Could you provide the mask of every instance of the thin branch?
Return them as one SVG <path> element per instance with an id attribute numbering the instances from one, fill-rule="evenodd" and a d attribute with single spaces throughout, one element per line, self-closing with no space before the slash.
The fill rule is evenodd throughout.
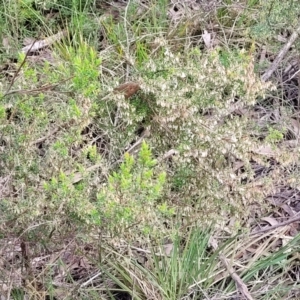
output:
<path id="1" fill-rule="evenodd" d="M 68 81 L 74 77 L 75 76 L 72 76 L 65 79 L 61 80 L 56 83 L 51 84 L 47 84 L 33 89 L 27 89 L 29 90 L 24 89 L 16 90 L 10 90 L 3 95 L 2 99 L 7 96 L 13 94 L 30 94 L 43 91 L 52 90 L 59 85 Z"/>
<path id="2" fill-rule="evenodd" d="M 279 53 L 276 58 L 271 65 L 267 70 L 261 77 L 262 82 L 263 81 L 267 81 L 270 78 L 273 73 L 278 67 L 280 63 L 283 59 L 290 48 L 295 41 L 298 37 L 300 33 L 300 25 L 292 34 L 287 42 Z"/>
<path id="3" fill-rule="evenodd" d="M 15 73 L 6 91 L 2 97 L 1 99 L 2 99 L 9 94 L 10 91 L 12 87 L 15 82 L 17 77 L 21 70 L 27 60 L 27 59 L 29 52 L 30 49 L 33 47 L 36 41 L 36 39 L 30 46 L 29 50 L 28 49 L 28 53 L 27 51 L 23 60 L 18 68 Z"/>
<path id="4" fill-rule="evenodd" d="M 269 231 L 270 231 L 277 228 L 285 226 L 297 221 L 300 221 L 300 216 L 298 212 L 294 217 L 289 220 L 286 221 L 272 226 L 270 227 L 264 228 L 258 231 L 250 233 L 249 235 L 251 236 L 263 233 Z"/>
<path id="5" fill-rule="evenodd" d="M 59 32 L 58 33 L 46 38 L 42 40 L 35 40 L 34 42 L 27 46 L 22 48 L 22 52 L 27 54 L 28 55 L 29 53 L 37 51 L 50 45 L 58 41 L 68 34 L 66 30 L 64 30 Z"/>
<path id="6" fill-rule="evenodd" d="M 236 273 L 233 268 L 229 265 L 228 261 L 225 257 L 224 255 L 220 255 L 219 257 L 221 261 L 225 266 L 229 273 L 232 279 L 235 281 L 237 289 L 239 290 L 246 300 L 253 300 L 252 296 L 251 295 L 248 290 L 246 285 L 242 280 Z"/>

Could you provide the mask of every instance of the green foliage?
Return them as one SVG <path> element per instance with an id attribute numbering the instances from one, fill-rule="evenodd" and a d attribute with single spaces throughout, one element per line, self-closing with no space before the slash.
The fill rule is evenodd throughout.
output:
<path id="1" fill-rule="evenodd" d="M 61 65 L 62 70 L 65 70 L 65 72 L 69 72 L 75 74 L 72 78 L 73 83 L 73 87 L 76 92 L 80 92 L 85 97 L 92 97 L 99 94 L 99 89 L 98 70 L 101 63 L 101 58 L 99 58 L 94 48 L 90 46 L 85 42 L 82 39 L 81 42 L 78 46 L 77 49 L 70 46 L 64 47 L 63 54 L 68 61 L 68 65 Z"/>
<path id="2" fill-rule="evenodd" d="M 294 265 L 295 261 L 294 255 L 299 251 L 299 242 L 300 236 L 299 234 L 294 237 L 285 244 L 280 247 L 274 247 L 277 240 L 272 234 L 267 236 L 255 237 L 259 240 L 265 239 L 265 241 L 260 244 L 260 253 L 256 253 L 255 257 L 247 259 L 244 263 L 247 267 L 242 270 L 240 276 L 242 280 L 245 284 L 250 285 L 258 280 L 261 282 L 276 282 L 266 291 L 262 289 L 262 299 L 270 299 L 270 294 L 275 298 L 286 298 L 289 291 L 285 282 L 277 282 L 278 278 L 292 266 Z M 227 285 L 225 290 L 229 292 L 235 289 L 235 283 L 233 282 Z M 245 248 L 256 241 L 245 239 Z M 262 288 L 261 284 L 257 284 L 256 289 Z M 238 251 L 237 247 L 235 251 Z"/>
<path id="3" fill-rule="evenodd" d="M 93 146 L 90 146 L 86 149 L 85 154 L 93 163 L 99 163 L 101 161 L 101 157 L 98 152 L 97 149 L 96 145 L 91 145 Z"/>
<path id="4" fill-rule="evenodd" d="M 1 137 L 0 142 L 0 211 L 2 239 L 18 238 L 54 253 L 63 242 L 77 239 L 92 244 L 93 255 L 109 244 L 108 262 L 93 260 L 93 267 L 100 262 L 106 274 L 135 299 L 175 299 L 186 298 L 188 294 L 208 298 L 207 293 L 217 289 L 233 295 L 236 287 L 228 274 L 220 279 L 219 274 L 224 271 L 216 257 L 223 251 L 227 258 L 241 257 L 241 253 L 235 253 L 230 240 L 221 245 L 220 250 L 212 251 L 209 241 L 213 233 L 208 225 L 212 220 L 220 227 L 232 232 L 237 231 L 253 213 L 251 205 L 258 208 L 263 203 L 251 186 L 244 183 L 245 174 L 240 175 L 233 165 L 240 161 L 247 172 L 253 158 L 253 150 L 266 142 L 275 147 L 284 137 L 284 131 L 271 126 L 263 143 L 256 140 L 257 128 L 250 133 L 247 112 L 268 90 L 271 85 L 261 82 L 255 70 L 256 49 L 252 40 L 248 41 L 246 28 L 251 28 L 252 37 L 266 39 L 286 25 L 289 13 L 291 20 L 288 29 L 295 27 L 298 10 L 295 2 L 244 0 L 240 6 L 234 1 L 226 1 L 227 5 L 205 13 L 212 25 L 218 19 L 221 29 L 215 28 L 216 41 L 221 41 L 220 36 L 226 36 L 226 48 L 221 42 L 208 49 L 199 45 L 199 36 L 207 25 L 201 18 L 202 14 L 183 22 L 179 19 L 172 23 L 168 11 L 169 0 L 149 1 L 141 6 L 135 1 L 128 1 L 128 6 L 121 8 L 118 18 L 89 13 L 94 1 L 69 0 L 59 1 L 21 0 L 0 3 L 1 34 L 6 36 L 10 31 L 18 43 L 28 36 L 47 36 L 67 25 L 68 36 L 49 50 L 52 59 L 47 62 L 37 62 L 23 53 L 15 55 L 8 68 L 4 67 L 0 90 L 1 99 L 0 110 Z M 250 285 L 266 270 L 275 278 L 288 263 L 290 250 L 295 254 L 298 248 L 292 243 L 287 247 L 282 247 L 284 252 L 269 250 L 253 263 L 244 266 L 240 273 L 243 280 Z M 148 266 L 135 263 L 135 257 L 119 263 L 111 253 L 111 245 L 119 247 L 116 256 L 120 258 L 124 243 L 127 252 L 131 252 L 133 242 L 148 255 L 148 249 L 162 241 L 170 240 L 173 250 L 167 254 L 156 248 L 148 258 Z M 127 80 L 137 81 L 142 89 L 127 100 L 123 95 L 114 92 L 114 88 Z M 59 11 L 59 15 L 46 22 L 48 10 Z M 148 285 L 154 295 L 143 290 Z M 190 28 L 197 38 L 188 35 Z M 9 53 L 11 46 L 0 50 Z M 235 112 L 240 109 L 244 112 L 238 116 Z M 94 290 L 95 300 L 101 297 Z M 141 137 L 142 130 L 150 133 Z M 15 80 L 11 80 L 20 66 Z M 234 40 L 244 40 L 237 44 Z"/>
<path id="5" fill-rule="evenodd" d="M 240 235 L 224 240 L 218 237 L 218 242 L 212 235 L 212 231 L 208 227 L 205 231 L 194 227 L 184 238 L 176 235 L 166 243 L 162 244 L 159 249 L 155 248 L 148 257 L 147 264 L 142 264 L 133 259 L 129 260 L 117 251 L 113 251 L 114 260 L 107 261 L 110 268 L 100 266 L 103 271 L 124 291 L 138 299 L 148 299 L 155 294 L 155 299 L 197 299 L 218 297 L 229 298 L 239 293 L 236 288 L 236 283 L 233 279 L 231 268 L 237 274 L 252 296 L 261 299 L 268 299 L 287 298 L 290 291 L 289 287 L 299 288 L 299 284 L 294 282 L 288 283 L 280 280 L 282 273 L 291 272 L 296 266 L 299 238 L 299 234 L 282 247 L 275 247 L 278 240 L 273 234 L 251 237 L 244 235 Z M 236 258 L 250 247 L 259 246 L 260 251 L 256 251 L 254 255 L 244 257 L 242 261 Z M 266 283 L 269 284 L 266 290 Z M 109 247 L 110 254 L 112 251 Z"/>
<path id="6" fill-rule="evenodd" d="M 298 1 L 293 0 L 289 1 L 271 0 L 266 1 L 261 1 L 261 8 L 258 13 L 257 22 L 251 29 L 251 34 L 256 38 L 264 40 L 266 39 L 270 39 L 282 29 L 294 30 L 298 24 L 298 18 L 300 11 L 300 7 Z"/>
<path id="7" fill-rule="evenodd" d="M 125 40 L 126 34 L 124 27 L 119 23 L 115 23 L 112 18 L 113 17 L 109 17 L 102 20 L 101 21 L 101 26 L 102 24 L 104 31 L 105 29 L 105 35 L 111 44 L 113 44 L 116 48 L 116 50 L 117 54 L 121 56 L 124 55 L 122 44 L 126 42 Z"/>
<path id="8" fill-rule="evenodd" d="M 162 299 L 180 299 L 188 293 L 190 286 L 201 279 L 204 279 L 202 283 L 202 287 L 205 291 L 212 281 L 211 277 L 212 271 L 216 265 L 216 252 L 213 256 L 207 252 L 210 235 L 209 230 L 205 231 L 197 230 L 198 231 L 191 232 L 184 242 L 185 244 L 182 248 L 181 244 L 180 237 L 176 236 L 172 242 L 172 249 L 169 257 L 165 255 L 161 257 L 154 256 L 154 267 L 152 271 L 153 276 L 157 282 L 162 294 Z"/>
<path id="9" fill-rule="evenodd" d="M 14 42 L 19 44 L 24 37 L 32 37 L 40 39 L 53 34 L 61 30 L 61 27 L 67 24 L 68 30 L 71 34 L 74 41 L 77 37 L 77 34 L 83 35 L 87 38 L 95 37 L 97 34 L 97 29 L 98 27 L 90 16 L 91 11 L 94 1 L 90 0 L 23 0 L 19 1 L 5 1 L 0 4 L 0 23 L 3 19 L 5 21 L 0 29 L 0 34 L 2 38 L 7 36 L 7 34 L 13 37 L 10 41 L 10 45 Z M 59 14 L 55 13 L 49 17 L 49 12 L 57 12 L 58 10 Z"/>
<path id="10" fill-rule="evenodd" d="M 73 184 L 73 173 L 80 172 L 84 173 L 84 165 L 94 162 L 99 162 L 99 156 L 93 147 L 81 150 L 90 156 L 78 154 L 74 154 L 74 150 L 82 141 L 81 131 L 89 122 L 90 99 L 96 96 L 99 88 L 97 68 L 101 62 L 92 48 L 83 43 L 78 52 L 70 50 L 72 63 L 77 73 L 72 83 L 67 77 L 66 69 L 68 62 L 62 63 L 54 67 L 48 63 L 41 65 L 34 65 L 24 61 L 24 54 L 19 55 L 18 64 L 22 66 L 16 86 L 12 85 L 12 89 L 18 89 L 20 83 L 23 90 L 29 90 L 24 95 L 16 93 L 3 99 L 3 104 L 10 109 L 2 111 L 3 118 L 7 114 L 7 119 L 1 119 L 2 125 L 2 132 L 5 137 L 6 151 L 0 153 L 4 174 L 14 169 L 13 176 L 16 186 L 22 186 L 23 192 L 18 201 L 5 201 L 5 216 L 6 221 L 17 218 L 19 226 L 18 231 L 24 229 L 37 219 L 41 222 L 45 220 L 58 224 L 64 223 L 66 219 L 72 220 L 75 229 L 78 224 L 88 224 L 93 207 L 89 200 L 90 187 L 84 180 L 77 185 Z M 37 93 L 30 93 L 37 87 L 48 85 L 57 86 L 58 81 L 64 83 L 60 87 L 74 92 L 74 97 L 62 93 L 57 97 L 47 93 L 42 89 Z M 48 136 L 47 144 L 43 143 L 43 136 Z M 40 76 L 41 69 L 44 75 Z M 68 68 L 68 72 L 74 72 Z M 8 199 L 13 195 L 8 195 Z M 83 80 L 79 79 L 81 75 Z"/>
<path id="11" fill-rule="evenodd" d="M 38 9 L 49 10 L 54 9 L 58 9 L 62 10 L 62 14 L 63 12 L 65 15 L 68 10 L 70 15 L 72 11 L 73 10 L 82 11 L 89 5 L 91 5 L 92 1 L 90 0 L 31 0 L 31 2 L 35 3 L 35 5 Z"/>
<path id="12" fill-rule="evenodd" d="M 109 228 L 113 233 L 124 233 L 126 227 L 135 224 L 143 231 L 148 226 L 153 226 L 157 217 L 156 209 L 166 180 L 166 172 L 158 172 L 156 166 L 157 162 L 152 157 L 151 150 L 147 144 L 143 142 L 137 159 L 126 152 L 124 156 L 124 162 L 122 163 L 118 172 L 114 172 L 108 179 L 108 185 L 100 190 L 97 196 L 99 219 L 107 220 L 104 226 Z M 94 217 L 97 217 L 95 213 Z"/>
<path id="13" fill-rule="evenodd" d="M 146 45 L 137 41 L 136 44 L 136 60 L 139 65 L 141 65 L 149 60 L 149 52 L 150 52 Z"/>
<path id="14" fill-rule="evenodd" d="M 269 131 L 268 135 L 266 137 L 266 141 L 270 143 L 274 143 L 282 141 L 284 136 L 282 132 L 276 129 L 270 127 L 268 129 Z"/>
<path id="15" fill-rule="evenodd" d="M 143 88 L 146 94 L 153 94 L 152 107 L 154 117 L 152 123 L 153 136 L 152 141 L 156 146 L 155 150 L 159 153 L 164 153 L 170 149 L 176 149 L 179 153 L 178 160 L 175 160 L 171 171 L 174 175 L 169 179 L 173 198 L 187 205 L 192 202 L 206 217 L 220 215 L 220 211 L 228 210 L 237 215 L 245 211 L 242 203 L 228 194 L 221 182 L 228 177 L 229 167 L 226 161 L 226 156 L 232 154 L 246 159 L 245 153 L 249 145 L 242 135 L 243 129 L 247 124 L 239 118 L 230 118 L 220 125 L 201 115 L 200 111 L 212 111 L 215 117 L 223 119 L 237 98 L 246 106 L 255 104 L 257 96 L 263 95 L 268 85 L 261 83 L 255 74 L 252 55 L 244 51 L 227 51 L 215 50 L 204 56 L 200 55 L 193 51 L 186 56 L 179 53 L 174 53 L 166 47 L 165 55 L 144 65 L 141 73 L 145 74 Z M 153 71 L 152 75 L 147 72 L 143 73 L 144 69 Z M 163 67 L 164 73 L 158 72 Z"/>
<path id="16" fill-rule="evenodd" d="M 58 177 L 53 177 L 49 183 L 44 183 L 43 187 L 46 192 L 46 198 L 47 208 L 51 214 L 55 213 L 56 218 L 58 223 L 63 219 L 62 215 L 66 215 L 67 219 L 72 220 L 73 225 L 85 223 L 89 224 L 89 219 L 93 209 L 93 205 L 90 203 L 90 199 L 87 197 L 83 197 L 83 194 L 87 192 L 87 187 L 86 183 L 82 183 L 79 185 L 72 185 L 72 176 L 68 176 L 64 173 L 60 173 Z"/>
<path id="17" fill-rule="evenodd" d="M 122 289 L 138 299 L 149 299 L 151 294 L 151 289 L 155 290 L 155 299 L 183 299 L 188 295 L 196 295 L 200 298 L 205 292 L 212 288 L 217 272 L 219 250 L 213 252 L 209 251 L 209 240 L 211 235 L 211 231 L 209 228 L 205 230 L 193 230 L 182 239 L 179 234 L 175 235 L 167 245 L 162 245 L 151 252 L 147 266 L 140 264 L 134 260 L 128 262 L 124 261 L 124 258 L 117 254 L 115 260 L 109 261 L 109 265 L 118 272 L 118 276 L 114 276 L 112 271 L 108 272 L 104 269 L 110 278 L 119 285 Z M 135 284 L 131 275 L 133 271 L 137 280 Z M 148 286 L 142 284 L 147 277 Z M 219 248 L 224 248 L 225 244 Z M 134 291 L 131 286 L 135 286 Z"/>
<path id="18" fill-rule="evenodd" d="M 174 189 L 179 191 L 180 190 L 184 189 L 192 177 L 193 176 L 193 172 L 189 167 L 188 165 L 182 165 L 177 168 L 177 171 L 172 178 L 172 185 Z"/>

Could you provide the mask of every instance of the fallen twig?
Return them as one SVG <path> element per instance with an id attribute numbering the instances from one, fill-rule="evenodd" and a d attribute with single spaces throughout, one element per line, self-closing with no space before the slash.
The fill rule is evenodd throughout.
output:
<path id="1" fill-rule="evenodd" d="M 261 77 L 262 82 L 263 81 L 267 81 L 270 78 L 273 73 L 278 67 L 280 63 L 288 51 L 299 35 L 300 33 L 300 25 L 292 34 L 287 42 L 279 53 L 276 58 L 271 65 L 267 70 Z"/>
<path id="2" fill-rule="evenodd" d="M 297 221 L 300 221 L 300 216 L 298 212 L 294 217 L 289 220 L 286 221 L 269 227 L 265 228 L 262 229 L 255 232 L 250 233 L 249 235 L 251 236 L 263 233 L 280 227 L 285 226 Z"/>
<path id="3" fill-rule="evenodd" d="M 41 92 L 49 90 L 52 90 L 61 84 L 66 82 L 73 78 L 75 76 L 71 76 L 56 83 L 51 84 L 47 84 L 33 89 L 27 89 L 29 90 L 24 89 L 16 90 L 10 90 L 4 94 L 2 98 L 12 94 L 29 94 Z"/>
<path id="4" fill-rule="evenodd" d="M 28 52 L 27 51 L 23 60 L 16 71 L 6 91 L 2 97 L 2 99 L 9 94 L 10 91 L 12 87 L 15 82 L 17 77 L 25 63 L 27 59 L 30 49 L 34 46 L 36 41 L 34 41 L 30 46 Z"/>
<path id="5" fill-rule="evenodd" d="M 228 260 L 224 255 L 220 253 L 219 256 L 220 259 L 222 263 L 226 268 L 230 275 L 233 280 L 235 281 L 237 290 L 242 294 L 244 298 L 242 299 L 253 300 L 252 296 L 250 294 L 246 285 L 242 280 L 236 273 L 233 268 L 229 265 Z M 216 252 L 218 249 L 218 244 L 216 239 L 212 237 L 210 237 L 209 244 Z"/>
<path id="6" fill-rule="evenodd" d="M 27 54 L 28 56 L 28 53 L 37 51 L 38 50 L 46 47 L 50 45 L 63 38 L 67 33 L 67 32 L 68 31 L 64 30 L 59 32 L 58 33 L 46 38 L 42 40 L 35 41 L 29 45 L 22 48 L 22 52 Z"/>
<path id="7" fill-rule="evenodd" d="M 247 287 L 240 277 L 239 277 L 233 269 L 229 264 L 227 259 L 226 259 L 224 255 L 220 254 L 219 257 L 221 261 L 225 266 L 229 273 L 232 279 L 235 281 L 237 289 L 239 290 L 244 297 L 245 299 L 249 300 L 253 300 L 253 299 L 249 292 Z"/>

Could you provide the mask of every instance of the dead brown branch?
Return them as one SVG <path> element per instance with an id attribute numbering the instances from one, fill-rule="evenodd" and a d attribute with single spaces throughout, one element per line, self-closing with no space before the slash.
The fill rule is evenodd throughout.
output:
<path id="1" fill-rule="evenodd" d="M 290 48 L 295 41 L 298 37 L 300 33 L 300 25 L 292 34 L 287 42 L 284 46 L 279 53 L 276 58 L 271 65 L 267 70 L 261 77 L 262 82 L 263 81 L 267 81 L 270 78 L 273 73 L 278 67 L 280 63 L 283 59 Z"/>
<path id="2" fill-rule="evenodd" d="M 273 230 L 280 227 L 285 226 L 297 221 L 300 221 L 300 217 L 299 213 L 297 214 L 292 218 L 291 219 L 286 221 L 279 224 L 274 225 L 266 228 L 264 228 L 258 231 L 250 233 L 250 237 L 251 236 L 263 233 L 269 231 Z"/>
<path id="3" fill-rule="evenodd" d="M 233 269 L 229 264 L 227 259 L 226 259 L 224 255 L 221 254 L 219 257 L 221 261 L 225 266 L 229 273 L 232 279 L 235 281 L 236 285 L 237 288 L 244 297 L 243 299 L 252 300 L 254 300 L 253 299 L 249 292 L 247 287 L 240 277 L 239 277 Z"/>

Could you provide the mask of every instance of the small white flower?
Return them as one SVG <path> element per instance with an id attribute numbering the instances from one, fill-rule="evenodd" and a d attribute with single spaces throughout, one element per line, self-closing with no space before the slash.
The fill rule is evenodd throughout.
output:
<path id="1" fill-rule="evenodd" d="M 204 151 L 201 153 L 201 157 L 205 158 L 206 156 L 207 158 L 208 152 L 209 151 Z"/>

